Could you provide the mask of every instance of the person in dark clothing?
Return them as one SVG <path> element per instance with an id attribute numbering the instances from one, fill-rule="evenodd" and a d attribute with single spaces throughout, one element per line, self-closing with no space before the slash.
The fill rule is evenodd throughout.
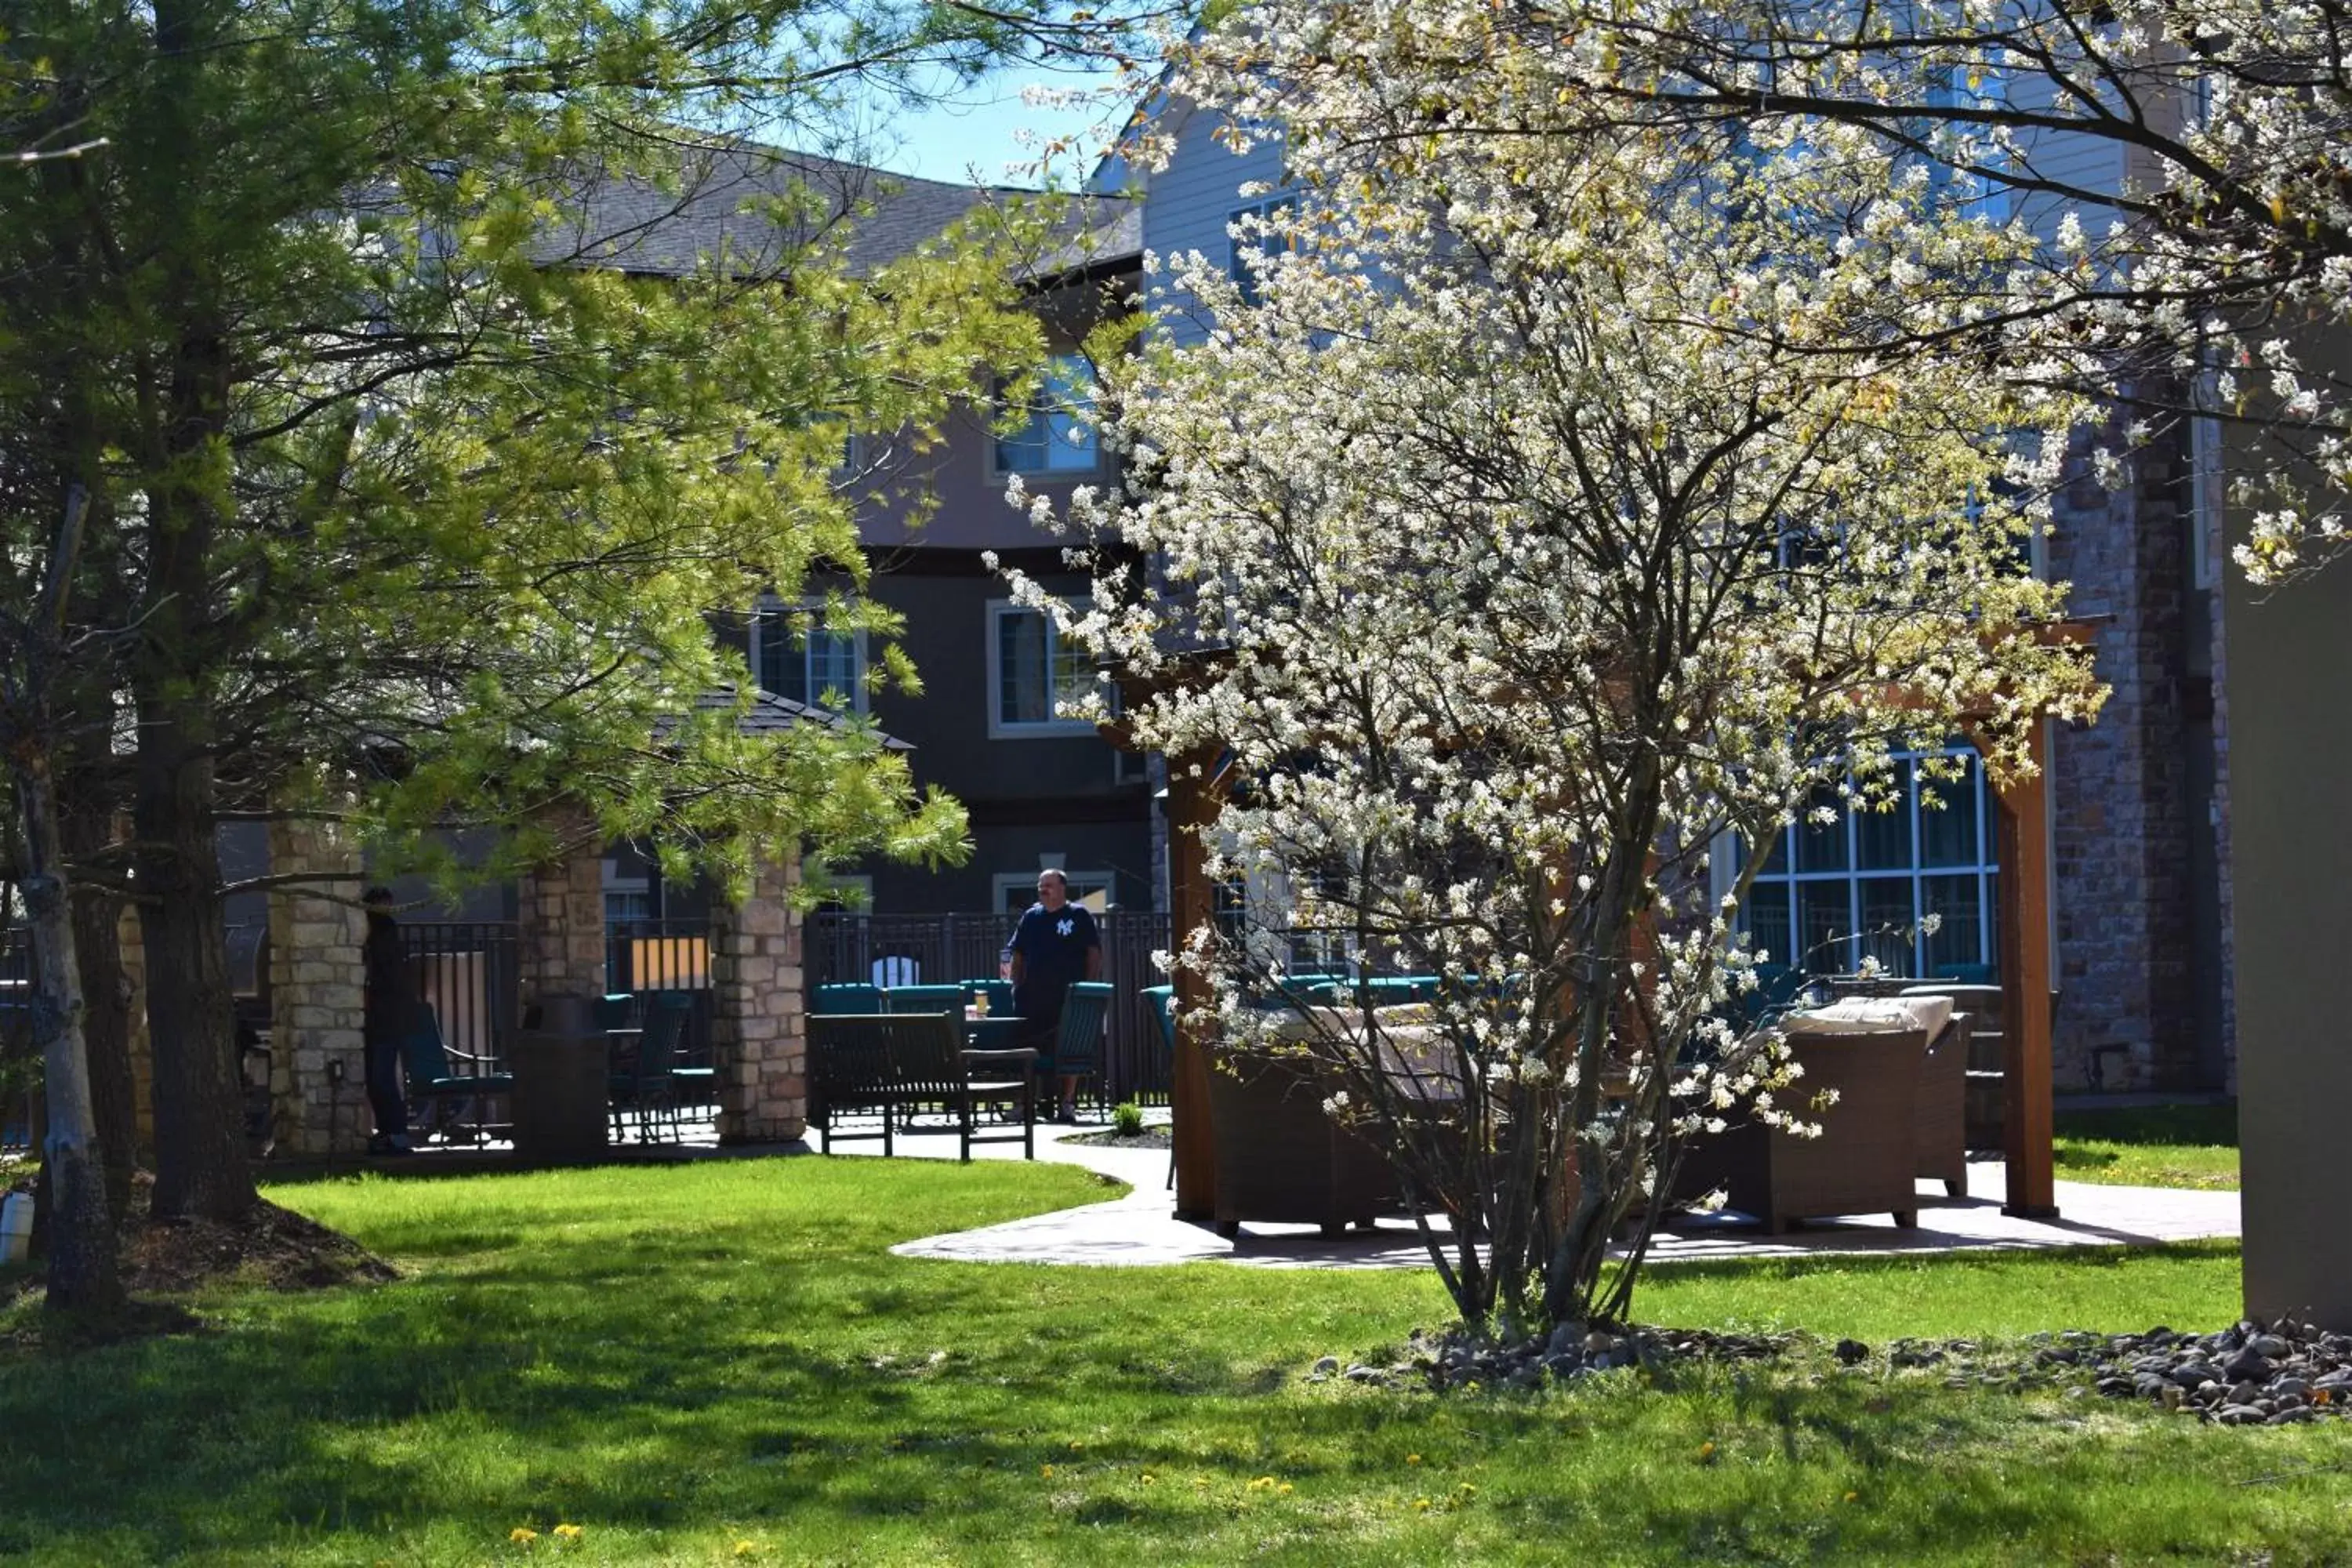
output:
<path id="1" fill-rule="evenodd" d="M 391 910 L 394 900 L 390 889 L 375 886 L 363 894 L 368 927 L 362 951 L 365 979 L 363 1042 L 365 1086 L 375 1129 L 368 1148 L 373 1154 L 406 1154 L 412 1152 L 401 1074 L 401 1044 L 413 1021 L 418 997 Z"/>
<path id="2" fill-rule="evenodd" d="M 1023 913 L 1009 947 L 1015 1011 L 1024 1022 L 1024 1041 L 1039 1051 L 1039 1071 L 1050 1083 L 1055 1076 L 1055 1045 L 1067 987 L 1076 981 L 1098 979 L 1103 965 L 1100 932 L 1090 910 L 1068 901 L 1066 878 L 1058 868 L 1042 871 L 1037 881 L 1038 901 Z M 1066 1123 L 1076 1121 L 1076 1074 L 1060 1075 L 1060 1110 L 1055 1120 Z"/>

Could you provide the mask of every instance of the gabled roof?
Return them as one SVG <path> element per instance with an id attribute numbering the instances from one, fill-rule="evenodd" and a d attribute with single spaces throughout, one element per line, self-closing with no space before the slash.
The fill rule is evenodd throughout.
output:
<path id="1" fill-rule="evenodd" d="M 744 142 L 679 143 L 675 187 L 633 172 L 579 177 L 585 193 L 555 201 L 564 217 L 543 242 L 548 259 L 679 277 L 722 255 L 740 276 L 778 270 L 799 247 L 836 225 L 845 226 L 847 263 L 854 273 L 871 273 L 907 255 L 985 203 L 1016 201 L 1036 194 L 1010 187 L 961 184 L 902 175 L 856 163 Z M 1033 270 L 1048 277 L 1140 254 L 1140 218 L 1134 203 L 1118 196 L 1071 195 L 1060 226 L 1067 237 Z"/>

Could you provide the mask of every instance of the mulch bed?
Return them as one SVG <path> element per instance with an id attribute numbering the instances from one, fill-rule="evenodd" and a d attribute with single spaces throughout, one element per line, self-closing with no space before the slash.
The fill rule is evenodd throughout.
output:
<path id="1" fill-rule="evenodd" d="M 1140 1133 L 1130 1137 L 1108 1130 L 1078 1134 L 1060 1140 L 1066 1144 L 1081 1144 L 1139 1150 L 1167 1150 L 1172 1147 L 1172 1137 L 1167 1128 L 1148 1128 Z"/>
<path id="2" fill-rule="evenodd" d="M 234 1279 L 279 1291 L 320 1289 L 351 1283 L 380 1283 L 399 1278 L 398 1271 L 347 1237 L 267 1200 L 258 1200 L 245 1220 L 233 1224 L 197 1219 L 156 1222 L 149 1216 L 152 1178 L 143 1172 L 137 1177 L 121 1235 L 120 1268 L 122 1284 L 133 1300 L 122 1317 L 104 1324 L 77 1325 L 68 1338 L 79 1344 L 201 1330 L 202 1320 L 168 1298 L 184 1297 L 217 1280 Z M 0 1289 L 0 1309 L 43 1292 L 44 1279 L 37 1264 Z M 16 1344 L 44 1342 L 37 1321 L 3 1338 Z"/>

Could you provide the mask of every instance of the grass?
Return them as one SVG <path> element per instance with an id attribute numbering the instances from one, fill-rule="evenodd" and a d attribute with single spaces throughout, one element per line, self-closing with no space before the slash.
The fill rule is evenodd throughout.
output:
<path id="1" fill-rule="evenodd" d="M 2054 1154 L 2057 1176 L 2069 1181 L 2233 1191 L 2240 1185 L 2236 1111 L 2234 1106 L 2177 1106 L 2069 1112 L 2056 1116 Z"/>
<path id="2" fill-rule="evenodd" d="M 400 1283 L 295 1297 L 227 1287 L 200 1300 L 215 1331 L 58 1358 L 18 1351 L 0 1364 L 0 1561 L 29 1564 L 348 1564 L 1169 1562 L 1903 1562 L 2341 1561 L 2352 1548 L 2352 1431 L 2206 1429 L 2101 1401 L 1947 1388 L 1934 1375 L 1840 1374 L 1819 1350 L 1783 1368 L 1702 1370 L 1661 1391 L 1618 1373 L 1573 1390 L 1429 1396 L 1301 1381 L 1315 1356 L 1377 1354 L 1444 1313 L 1425 1274 L 981 1266 L 892 1258 L 890 1242 L 1084 1201 L 1104 1188 L 1071 1167 L 805 1159 L 457 1179 L 358 1179 L 277 1187 L 271 1195 L 358 1237 L 409 1271 Z M 2215 1327 L 2238 1311 L 2235 1251 L 2202 1247 L 2136 1253 L 1683 1268 L 1654 1276 L 1639 1303 L 1647 1321 L 1886 1337 L 2011 1336 L 2042 1328 Z"/>

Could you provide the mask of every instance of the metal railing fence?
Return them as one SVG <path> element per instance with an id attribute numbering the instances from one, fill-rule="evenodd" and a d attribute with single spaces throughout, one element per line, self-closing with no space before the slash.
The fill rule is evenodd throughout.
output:
<path id="1" fill-rule="evenodd" d="M 834 984 L 903 985 L 986 980 L 999 977 L 1002 954 L 1018 918 L 1010 913 L 877 914 L 830 911 L 812 915 L 806 922 L 803 960 L 808 986 Z M 1163 912 L 1114 908 L 1098 916 L 1105 951 L 1104 978 L 1116 987 L 1106 1022 L 1104 1093 L 1112 1104 L 1130 1098 L 1146 1104 L 1166 1104 L 1170 1089 L 1170 1062 L 1159 1026 L 1142 992 L 1165 982 L 1152 957 L 1171 946 L 1171 918 Z"/>

